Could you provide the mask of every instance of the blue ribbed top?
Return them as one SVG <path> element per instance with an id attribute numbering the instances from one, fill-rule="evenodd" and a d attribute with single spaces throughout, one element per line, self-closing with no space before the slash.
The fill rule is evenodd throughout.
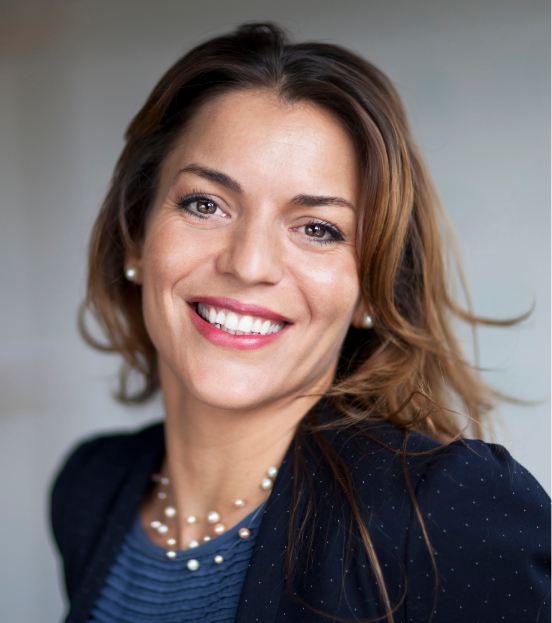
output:
<path id="1" fill-rule="evenodd" d="M 262 516 L 262 505 L 232 529 L 220 536 L 196 548 L 177 552 L 176 558 L 170 559 L 166 558 L 166 551 L 152 543 L 145 533 L 137 517 L 126 537 L 94 607 L 90 621 L 97 623 L 171 623 L 193 622 L 212 623 L 233 623 L 245 576 Z M 247 539 L 241 539 L 237 533 L 241 527 L 248 527 L 252 535 Z M 189 570 L 186 565 L 191 558 L 199 561 L 200 567 L 194 571 Z M 224 563 L 214 564 L 214 557 L 219 554 L 224 557 Z"/>

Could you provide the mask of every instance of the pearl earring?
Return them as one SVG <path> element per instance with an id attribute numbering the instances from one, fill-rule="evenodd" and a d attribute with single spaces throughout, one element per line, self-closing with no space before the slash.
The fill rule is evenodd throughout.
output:
<path id="1" fill-rule="evenodd" d="M 370 329 L 373 328 L 373 322 L 372 317 L 368 314 L 364 313 L 362 319 L 361 324 L 362 328 L 366 329 Z"/>
<path id="2" fill-rule="evenodd" d="M 136 278 L 138 272 L 136 268 L 137 267 L 131 266 L 125 270 L 125 276 L 129 281 L 134 282 Z"/>

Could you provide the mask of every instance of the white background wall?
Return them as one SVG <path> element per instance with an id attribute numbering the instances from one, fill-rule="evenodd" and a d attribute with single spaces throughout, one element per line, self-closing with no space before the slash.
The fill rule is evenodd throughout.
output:
<path id="1" fill-rule="evenodd" d="M 535 314 L 520 328 L 481 332 L 482 361 L 488 381 L 518 397 L 542 402 L 534 407 L 505 406 L 500 409 L 505 427 L 496 437 L 550 490 L 549 447 L 550 413 L 549 98 L 549 8 L 545 0 L 365 0 L 177 1 L 107 0 L 28 3 L 24 0 L 0 1 L 0 500 L 0 620 L 4 623 L 33 623 L 59 620 L 64 607 L 56 559 L 49 532 L 47 514 L 48 487 L 61 458 L 80 437 L 102 430 L 135 427 L 162 414 L 159 402 L 138 410 L 118 406 L 110 399 L 117 359 L 94 353 L 78 339 L 75 316 L 84 291 L 85 245 L 122 143 L 124 129 L 162 73 L 190 46 L 246 20 L 274 19 L 288 27 L 299 39 L 315 38 L 347 45 L 380 66 L 395 82 L 406 103 L 417 136 L 460 237 L 476 312 L 501 318 L 522 313 L 536 300 Z"/>

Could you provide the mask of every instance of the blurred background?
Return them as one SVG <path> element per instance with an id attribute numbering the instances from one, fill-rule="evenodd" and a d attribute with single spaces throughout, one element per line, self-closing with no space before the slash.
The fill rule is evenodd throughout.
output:
<path id="1" fill-rule="evenodd" d="M 0 1 L 0 542 L 0 620 L 4 623 L 33 623 L 59 620 L 65 608 L 60 569 L 48 527 L 49 484 L 67 452 L 84 436 L 114 429 L 130 429 L 163 416 L 160 401 L 138 409 L 118 406 L 111 398 L 118 358 L 93 352 L 78 337 L 75 317 L 84 292 L 86 243 L 122 144 L 123 131 L 163 72 L 187 49 L 246 20 L 276 20 L 297 38 L 342 43 L 372 61 L 391 77 L 404 100 L 416 135 L 459 236 L 476 313 L 499 318 L 522 314 L 536 301 L 534 314 L 518 328 L 480 330 L 481 362 L 488 382 L 516 397 L 540 402 L 534 407 L 503 405 L 495 437 L 550 491 L 550 120 L 549 3 L 544 0 L 315 0 L 181 0 Z"/>

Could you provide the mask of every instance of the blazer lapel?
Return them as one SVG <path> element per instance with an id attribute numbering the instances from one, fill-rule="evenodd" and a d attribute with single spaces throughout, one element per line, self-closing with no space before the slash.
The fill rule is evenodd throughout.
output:
<path id="1" fill-rule="evenodd" d="M 292 495 L 293 461 L 293 443 L 286 454 L 267 504 L 264 513 L 246 575 L 234 623 L 246 623 L 251 622 L 270 623 L 274 621 L 284 582 L 283 569 L 285 558 L 288 534 L 288 521 Z"/>
<path id="2" fill-rule="evenodd" d="M 294 473 L 294 450 L 295 440 L 293 440 L 282 463 L 271 494 L 266 506 L 244 582 L 234 623 L 271 623 L 275 621 L 280 601 L 286 582 L 284 567 L 287 549 L 290 512 L 292 501 Z M 328 421 L 329 415 L 327 403 L 324 399 L 316 408 L 319 423 Z M 296 517 L 302 517 L 308 497 L 308 491 L 302 490 L 296 508 Z M 306 453 L 305 461 L 313 479 L 314 479 L 320 461 Z M 335 437 L 337 430 L 325 434 L 330 441 Z"/>

